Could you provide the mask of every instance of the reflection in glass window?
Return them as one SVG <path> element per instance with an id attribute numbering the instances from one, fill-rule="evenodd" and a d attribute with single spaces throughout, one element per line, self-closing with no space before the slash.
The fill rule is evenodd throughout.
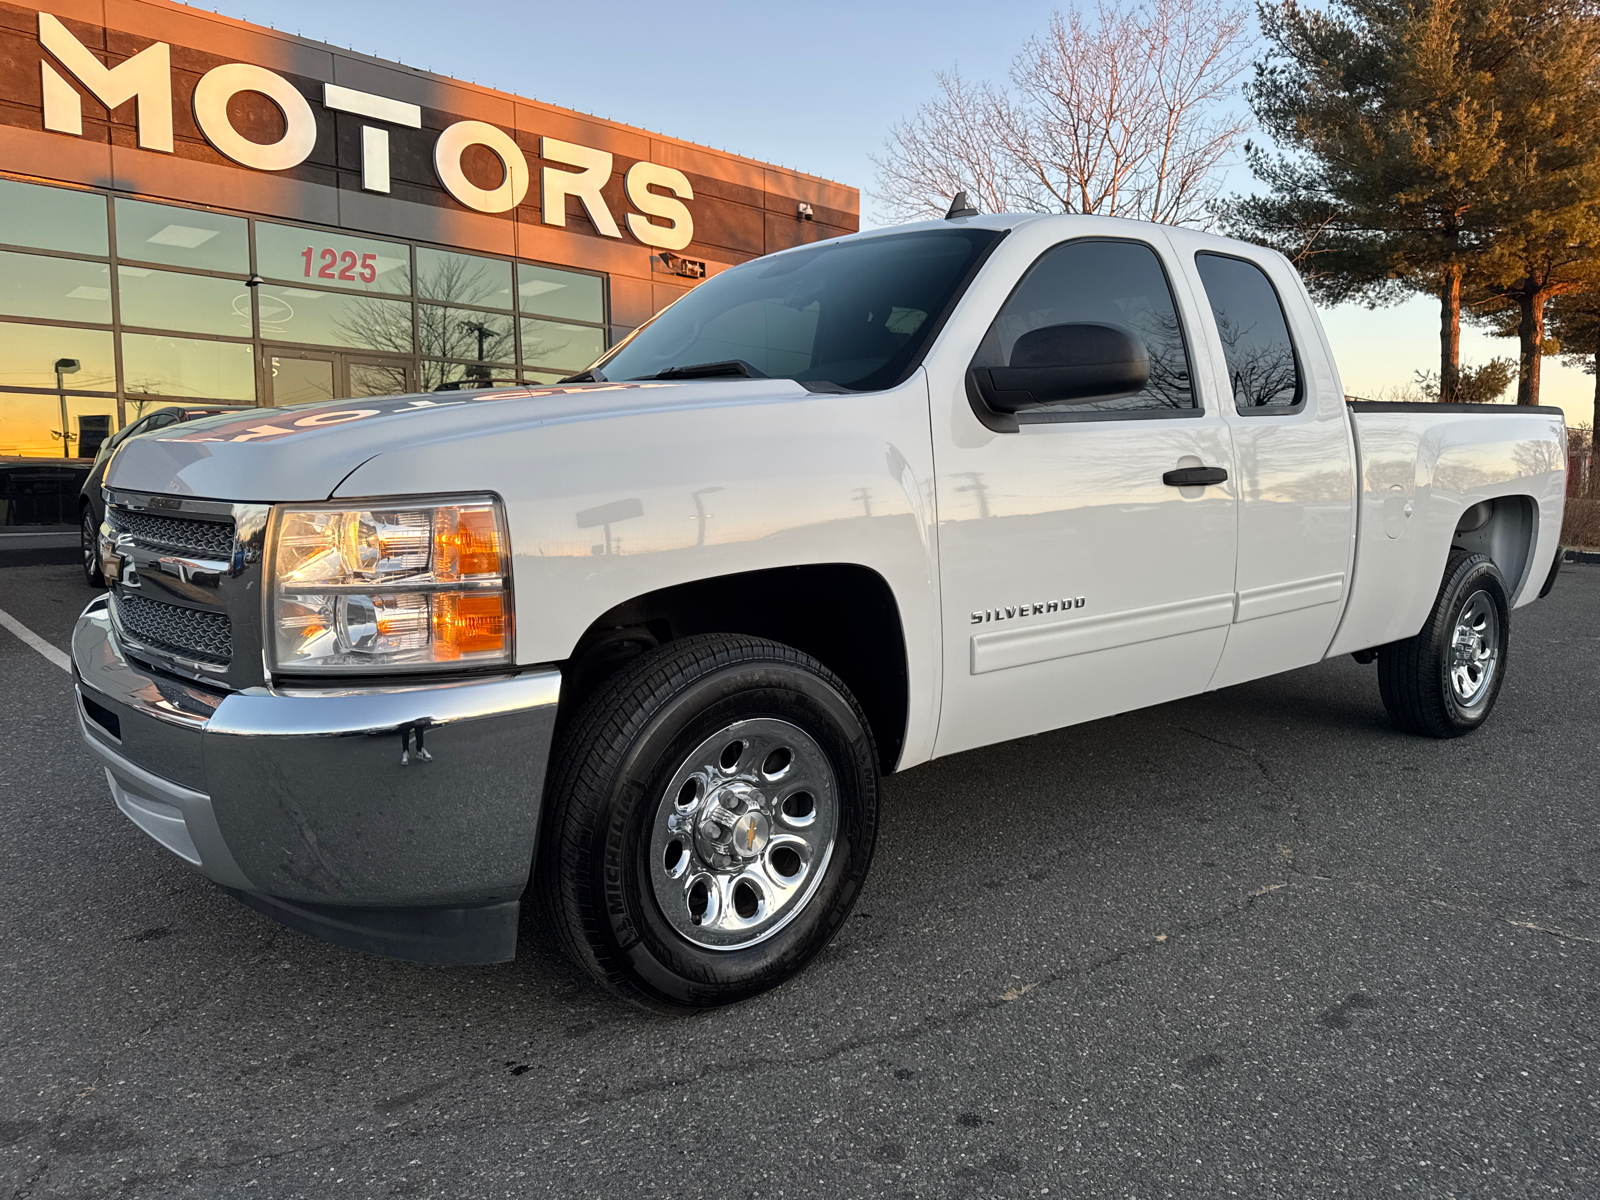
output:
<path id="1" fill-rule="evenodd" d="M 517 264 L 518 308 L 524 313 L 598 323 L 605 320 L 602 281 L 600 277 L 527 264 Z"/>
<path id="2" fill-rule="evenodd" d="M 348 396 L 355 397 L 402 395 L 415 390 L 411 382 L 412 374 L 410 362 L 396 362 L 347 360 L 348 382 Z"/>
<path id="3" fill-rule="evenodd" d="M 105 256 L 108 252 L 106 201 L 101 195 L 0 179 L 0 243 L 51 250 Z"/>
<path id="4" fill-rule="evenodd" d="M 513 279 L 510 262 L 419 247 L 417 251 L 417 294 L 425 299 L 510 310 L 514 307 L 511 295 Z"/>
<path id="5" fill-rule="evenodd" d="M 523 319 L 522 324 L 522 360 L 527 365 L 562 370 L 565 375 L 584 369 L 604 352 L 604 335 L 601 329 L 549 321 Z"/>
<path id="6" fill-rule="evenodd" d="M 65 385 L 71 390 L 114 391 L 116 385 L 112 332 L 52 326 L 0 323 L 0 388 L 13 387 L 53 388 L 58 386 L 53 364 L 60 359 L 77 360 L 80 370 L 64 377 Z"/>
<path id="7" fill-rule="evenodd" d="M 1243 413 L 1295 408 L 1301 400 L 1302 388 L 1295 353 L 1279 298 L 1262 269 L 1244 260 L 1212 253 L 1199 253 L 1195 262 L 1214 313 L 1237 408 Z"/>
<path id="8" fill-rule="evenodd" d="M 510 387 L 516 385 L 516 375 L 513 369 L 476 363 L 464 364 L 424 360 L 422 367 L 422 392 L 454 388 Z"/>
<path id="9" fill-rule="evenodd" d="M 271 355 L 268 360 L 270 404 L 281 406 L 333 399 L 335 394 L 334 365 L 332 359 L 302 358 L 287 356 Z"/>
<path id="10" fill-rule="evenodd" d="M 523 379 L 530 384 L 536 385 L 555 384 L 573 372 L 563 371 L 523 371 Z"/>
<path id="11" fill-rule="evenodd" d="M 117 246 L 118 258 L 162 263 L 197 269 L 244 274 L 249 270 L 247 227 L 245 219 L 209 212 L 123 199 L 116 200 Z"/>
<path id="12" fill-rule="evenodd" d="M 410 248 L 402 244 L 262 222 L 256 222 L 257 271 L 265 278 L 289 281 L 301 281 L 347 290 L 395 294 L 411 293 Z"/>
<path id="13" fill-rule="evenodd" d="M 409 302 L 301 289 L 257 287 L 261 335 L 266 340 L 364 349 L 410 355 L 413 350 L 412 306 Z"/>
<path id="14" fill-rule="evenodd" d="M 115 399 L 67 396 L 66 447 L 63 451 L 61 403 L 59 396 L 0 392 L 0 456 L 52 459 L 92 457 L 98 442 L 115 427 Z M 0 474 L 0 525 L 75 523 L 78 488 L 82 481 L 81 470 L 71 477 L 33 471 L 32 466 L 16 465 Z M 57 518 L 55 507 L 58 492 L 66 507 L 66 516 Z"/>
<path id="15" fill-rule="evenodd" d="M 130 399 L 139 394 L 231 400 L 253 403 L 255 398 L 254 361 L 251 345 L 142 334 L 123 334 L 122 338 L 125 390 Z"/>
<path id="16" fill-rule="evenodd" d="M 512 317 L 489 313 L 422 305 L 419 316 L 419 333 L 423 355 L 487 362 L 514 362 L 516 358 Z"/>
<path id="17" fill-rule="evenodd" d="M 0 251 L 0 314 L 95 323 L 109 324 L 111 317 L 109 266 L 104 264 Z"/>
<path id="18" fill-rule="evenodd" d="M 1012 349 L 1022 334 L 1056 324 L 1083 323 L 1108 325 L 1131 335 L 1145 346 L 1150 362 L 1149 384 L 1135 395 L 1091 402 L 1051 405 L 1019 415 L 1025 421 L 1043 412 L 1083 413 L 1170 409 L 1182 410 L 1196 407 L 1182 330 L 1160 260 L 1150 247 L 1137 242 L 1084 240 L 1062 244 L 1046 252 L 1031 267 L 987 332 L 973 361 L 974 368 L 1010 366 Z"/>
<path id="19" fill-rule="evenodd" d="M 249 338 L 252 334 L 250 290 L 239 281 L 122 265 L 118 267 L 122 325 Z"/>

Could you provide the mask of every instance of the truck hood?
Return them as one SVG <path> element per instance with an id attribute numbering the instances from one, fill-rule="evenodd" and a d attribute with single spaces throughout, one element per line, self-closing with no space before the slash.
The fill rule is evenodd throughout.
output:
<path id="1" fill-rule="evenodd" d="M 130 439 L 116 450 L 105 475 L 106 486 L 133 491 L 247 502 L 315 501 L 329 498 L 342 480 L 360 465 L 388 451 L 526 429 L 547 424 L 620 419 L 634 413 L 792 401 L 810 393 L 791 380 L 714 380 L 604 383 L 367 398 L 221 414 Z"/>

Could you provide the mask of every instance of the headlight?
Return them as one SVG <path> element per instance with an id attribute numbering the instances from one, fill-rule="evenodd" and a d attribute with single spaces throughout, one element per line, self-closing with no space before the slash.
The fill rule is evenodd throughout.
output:
<path id="1" fill-rule="evenodd" d="M 400 499 L 358 507 L 306 506 L 281 508 L 276 514 L 271 559 L 270 632 L 275 670 L 286 673 L 378 671 L 509 663 L 513 655 L 509 544 L 501 505 L 495 498 L 472 496 L 418 503 Z"/>

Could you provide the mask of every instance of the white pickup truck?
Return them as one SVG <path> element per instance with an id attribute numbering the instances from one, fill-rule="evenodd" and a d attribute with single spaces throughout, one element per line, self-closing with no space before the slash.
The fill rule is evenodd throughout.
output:
<path id="1" fill-rule="evenodd" d="M 243 901 L 317 937 L 379 954 L 430 962 L 501 962 L 514 954 L 521 901 L 532 894 L 576 960 L 615 992 L 649 1007 L 692 1010 L 749 997 L 793 975 L 837 932 L 863 886 L 875 846 L 880 775 L 968 749 L 1216 689 L 1346 654 L 1377 663 L 1379 693 L 1397 727 L 1437 738 L 1469 733 L 1489 714 L 1505 676 L 1511 615 L 1554 583 L 1564 496 L 1566 431 L 1559 409 L 1347 403 L 1326 341 L 1296 272 L 1274 252 L 1189 230 L 1081 216 L 967 216 L 842 238 L 759 259 L 713 276 L 562 386 L 387 398 L 225 414 L 124 442 L 109 466 L 100 550 L 109 590 L 83 613 L 72 644 L 82 729 L 124 814 Z"/>

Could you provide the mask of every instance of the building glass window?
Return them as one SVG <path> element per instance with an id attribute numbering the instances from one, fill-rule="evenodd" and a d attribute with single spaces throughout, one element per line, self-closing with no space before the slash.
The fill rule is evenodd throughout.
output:
<path id="1" fill-rule="evenodd" d="M 529 366 L 557 370 L 564 374 L 571 374 L 583 369 L 600 357 L 605 350 L 603 329 L 551 321 L 523 319 L 521 323 L 522 345 L 522 361 Z"/>
<path id="2" fill-rule="evenodd" d="M 109 324 L 111 319 L 109 266 L 100 263 L 0 251 L 0 314 L 90 323 Z"/>
<path id="3" fill-rule="evenodd" d="M 512 368 L 495 366 L 484 363 L 458 363 L 424 360 L 422 364 L 422 391 L 434 391 L 443 388 L 511 387 L 517 384 L 516 372 Z"/>
<path id="4" fill-rule="evenodd" d="M 425 355 L 479 362 L 514 362 L 516 357 L 513 319 L 509 316 L 470 310 L 423 305 L 420 310 L 419 329 L 422 351 Z"/>
<path id="5" fill-rule="evenodd" d="M 0 426 L 0 453 L 74 457 L 92 454 L 99 440 L 165 404 L 188 399 L 267 404 L 464 387 L 551 383 L 586 366 L 604 352 L 608 340 L 606 280 L 602 275 L 426 246 L 12 179 L 0 179 Z M 58 390 L 54 363 L 77 362 Z M 252 289 L 244 280 L 253 270 L 271 282 Z"/>
<path id="6" fill-rule="evenodd" d="M 122 334 L 125 391 L 131 399 L 139 394 L 188 398 L 203 398 L 253 403 L 255 399 L 254 356 L 251 345 L 142 334 Z"/>
<path id="7" fill-rule="evenodd" d="M 601 277 L 528 264 L 519 264 L 517 272 L 518 282 L 518 308 L 524 313 L 600 324 L 604 321 L 604 297 Z"/>
<path id="8" fill-rule="evenodd" d="M 98 442 L 115 430 L 116 399 L 109 397 L 65 396 L 67 442 L 64 450 L 61 434 L 63 398 L 57 394 L 0 393 L 0 455 L 54 459 L 83 457 L 97 451 Z M 10 507 L 0 514 L 0 525 L 56 523 L 51 515 L 28 515 L 26 498 L 36 492 L 32 484 L 18 478 L 18 468 L 12 467 L 2 473 L 9 482 L 9 496 L 0 496 L 0 508 L 10 499 Z M 76 522 L 77 482 L 72 486 L 71 499 L 74 507 L 64 523 Z"/>
<path id="9" fill-rule="evenodd" d="M 257 289 L 262 338 L 266 340 L 363 349 L 409 355 L 413 352 L 412 308 L 408 302 L 304 289 L 261 286 Z"/>
<path id="10" fill-rule="evenodd" d="M 106 256 L 108 252 L 106 200 L 103 195 L 0 179 L 0 243 L 61 252 Z"/>
<path id="11" fill-rule="evenodd" d="M 244 274 L 249 270 L 248 223 L 242 218 L 204 211 L 118 198 L 115 205 L 118 259 L 160 263 L 200 270 Z"/>
<path id="12" fill-rule="evenodd" d="M 58 385 L 53 364 L 62 359 L 77 361 L 79 369 L 61 378 L 70 390 L 115 392 L 116 388 L 113 336 L 110 331 L 32 324 L 0 323 L 0 388 L 30 388 L 53 389 Z"/>
<path id="13" fill-rule="evenodd" d="M 123 326 L 145 327 L 232 337 L 250 337 L 252 333 L 250 290 L 239 281 L 146 268 L 118 265 L 118 281 Z"/>
<path id="14" fill-rule="evenodd" d="M 512 294 L 513 275 L 511 262 L 420 247 L 417 251 L 417 294 L 425 299 L 511 311 L 513 307 Z"/>
<path id="15" fill-rule="evenodd" d="M 401 244 L 264 222 L 256 222 L 257 271 L 266 279 L 300 282 L 352 291 L 407 295 L 411 293 L 410 247 Z"/>

